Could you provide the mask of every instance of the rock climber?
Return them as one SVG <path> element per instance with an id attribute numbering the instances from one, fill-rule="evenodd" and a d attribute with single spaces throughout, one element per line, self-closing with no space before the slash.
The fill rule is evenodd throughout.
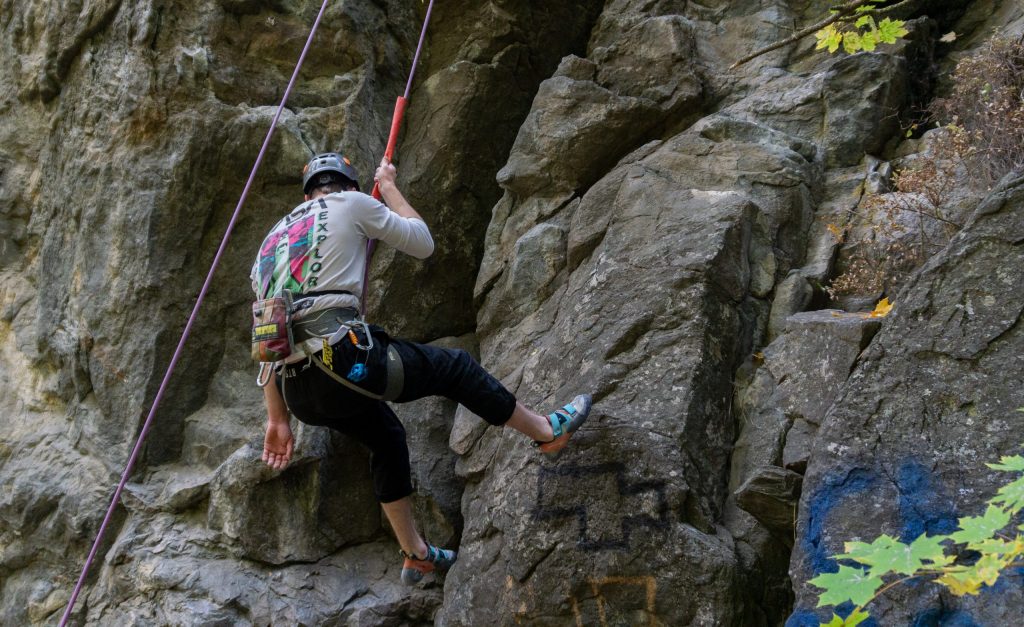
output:
<path id="1" fill-rule="evenodd" d="M 432 254 L 434 245 L 427 224 L 396 187 L 396 167 L 384 158 L 374 175 L 386 205 L 359 190 L 357 171 L 345 157 L 335 152 L 316 155 L 304 168 L 303 185 L 305 200 L 274 226 L 262 244 L 251 275 L 257 299 L 265 299 L 286 289 L 293 292 L 293 343 L 298 350 L 277 365 L 263 389 L 268 416 L 262 460 L 277 471 L 286 468 L 292 456 L 294 443 L 288 411 L 305 424 L 330 427 L 369 446 L 375 494 L 392 526 L 404 558 L 401 581 L 412 586 L 428 572 L 447 570 L 456 560 L 456 551 L 428 545 L 416 528 L 411 503 L 412 488 L 409 455 L 404 427 L 385 400 L 405 403 L 436 394 L 459 402 L 494 426 L 508 426 L 530 437 L 543 453 L 559 452 L 589 415 L 592 397 L 584 393 L 545 417 L 522 404 L 465 351 L 441 348 L 390 337 L 382 328 L 362 322 L 358 308 L 365 278 L 367 241 L 374 238 L 421 260 Z"/>

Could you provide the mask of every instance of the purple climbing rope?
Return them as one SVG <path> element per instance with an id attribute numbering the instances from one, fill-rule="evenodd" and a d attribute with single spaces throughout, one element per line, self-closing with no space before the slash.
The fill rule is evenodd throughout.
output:
<path id="1" fill-rule="evenodd" d="M 405 108 L 410 95 L 415 73 L 424 43 L 434 4 L 434 0 L 430 0 L 425 16 L 424 21 L 407 82 L 403 97 L 399 99 L 392 124 L 392 130 L 385 156 L 390 160 L 397 140 L 397 134 Z M 360 299 L 360 314 L 365 317 L 367 306 L 370 265 L 376 246 L 376 240 L 371 239 L 367 242 L 366 251 L 366 261 L 364 270 L 362 291 Z M 379 197 L 378 188 L 375 184 L 373 195 Z"/>
<path id="2" fill-rule="evenodd" d="M 426 13 L 420 36 L 413 60 L 404 94 L 405 99 L 409 98 L 415 72 L 424 43 L 428 25 L 430 21 L 434 0 L 430 0 Z"/>
<path id="3" fill-rule="evenodd" d="M 83 586 L 88 573 L 124 488 L 133 469 L 145 439 L 152 425 L 156 411 L 164 395 L 171 376 L 180 358 L 198 313 L 211 284 L 213 276 L 220 262 L 257 172 L 263 160 L 277 124 L 286 104 L 329 1 L 324 0 L 276 112 L 271 125 L 224 235 L 192 311 L 157 393 L 103 520 L 73 592 L 60 622 L 61 627 L 66 625 Z"/>

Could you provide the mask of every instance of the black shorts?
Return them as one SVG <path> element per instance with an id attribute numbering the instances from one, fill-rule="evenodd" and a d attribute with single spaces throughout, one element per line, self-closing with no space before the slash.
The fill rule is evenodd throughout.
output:
<path id="1" fill-rule="evenodd" d="M 347 337 L 332 345 L 330 365 L 335 373 L 346 379 L 354 363 L 365 363 L 368 377 L 356 384 L 371 392 L 381 395 L 387 383 L 386 359 L 388 345 L 394 346 L 402 358 L 404 370 L 404 386 L 395 403 L 409 402 L 429 396 L 443 396 L 462 404 L 492 425 L 501 426 L 512 416 L 516 402 L 515 397 L 464 350 L 440 348 L 392 338 L 381 328 L 370 325 L 374 346 L 369 352 L 357 349 Z M 302 423 L 329 427 L 356 439 L 370 448 L 375 493 L 380 503 L 395 501 L 412 493 L 409 456 L 404 427 L 387 403 L 364 396 L 335 381 L 316 366 L 305 361 L 285 368 L 285 395 L 289 409 Z M 361 331 L 356 335 L 362 345 L 367 344 Z"/>

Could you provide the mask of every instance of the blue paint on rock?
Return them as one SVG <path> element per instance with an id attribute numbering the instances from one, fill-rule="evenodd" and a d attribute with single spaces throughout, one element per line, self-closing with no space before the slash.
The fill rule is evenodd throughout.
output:
<path id="1" fill-rule="evenodd" d="M 969 614 L 963 611 L 934 608 L 925 611 L 917 615 L 912 624 L 913 627 L 981 627 Z"/>
<path id="2" fill-rule="evenodd" d="M 833 608 L 827 607 L 816 612 L 814 611 L 802 609 L 793 613 L 787 620 L 784 627 L 819 627 L 821 624 L 829 622 L 833 613 L 844 619 L 852 613 L 854 606 L 850 601 Z M 878 627 L 878 624 L 873 617 L 869 617 L 862 622 L 859 627 Z"/>
<path id="3" fill-rule="evenodd" d="M 838 571 L 838 565 L 830 556 L 834 551 L 822 545 L 822 538 L 826 522 L 831 511 L 849 497 L 863 492 L 871 487 L 877 480 L 877 474 L 861 468 L 855 468 L 845 472 L 834 472 L 824 478 L 822 485 L 809 500 L 807 505 L 808 513 L 805 532 L 801 541 L 801 547 L 814 575 L 825 573 L 833 573 Z"/>
<path id="4" fill-rule="evenodd" d="M 910 542 L 923 534 L 931 535 L 951 533 L 957 529 L 957 514 L 952 504 L 953 499 L 944 493 L 945 489 L 940 485 L 936 486 L 929 468 L 916 461 L 908 461 L 898 468 L 895 480 L 899 490 L 899 510 L 902 523 L 900 538 L 901 542 Z"/>
<path id="5" fill-rule="evenodd" d="M 1002 593 L 1006 593 L 1024 586 L 1024 567 L 1016 567 L 1005 570 L 993 586 L 982 589 L 982 594 L 991 594 L 998 595 Z M 1011 524 L 1018 524 L 1016 520 Z"/>
<path id="6" fill-rule="evenodd" d="M 785 623 L 784 627 L 819 627 L 821 620 L 815 612 L 807 610 L 796 610 L 790 615 Z"/>
<path id="7" fill-rule="evenodd" d="M 821 486 L 807 502 L 806 528 L 800 543 L 804 558 L 815 575 L 822 573 L 833 573 L 838 571 L 838 563 L 830 557 L 835 551 L 822 544 L 825 525 L 832 510 L 841 505 L 847 498 L 861 493 L 871 488 L 877 482 L 877 474 L 861 468 L 855 468 L 845 471 L 835 471 L 826 476 L 821 482 Z M 827 622 L 833 608 L 823 608 L 820 612 L 796 607 L 786 622 L 784 627 L 818 627 L 822 621 Z M 848 603 L 835 608 L 836 613 L 844 617 L 852 610 L 852 605 Z M 861 624 L 865 627 L 876 627 L 872 619 Z"/>

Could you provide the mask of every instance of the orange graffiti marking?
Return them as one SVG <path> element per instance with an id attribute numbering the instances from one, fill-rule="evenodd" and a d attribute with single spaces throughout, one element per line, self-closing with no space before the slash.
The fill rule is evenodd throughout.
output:
<path id="1" fill-rule="evenodd" d="M 608 601 L 601 590 L 610 586 L 634 586 L 642 588 L 645 594 L 645 608 L 648 618 L 648 624 L 652 627 L 656 626 L 656 602 L 657 584 L 654 576 L 640 576 L 636 577 L 607 577 L 598 579 L 594 578 L 587 579 L 597 603 L 600 627 L 608 627 L 608 621 L 606 605 Z M 584 627 L 585 624 L 577 597 L 570 598 L 577 627 Z"/>

